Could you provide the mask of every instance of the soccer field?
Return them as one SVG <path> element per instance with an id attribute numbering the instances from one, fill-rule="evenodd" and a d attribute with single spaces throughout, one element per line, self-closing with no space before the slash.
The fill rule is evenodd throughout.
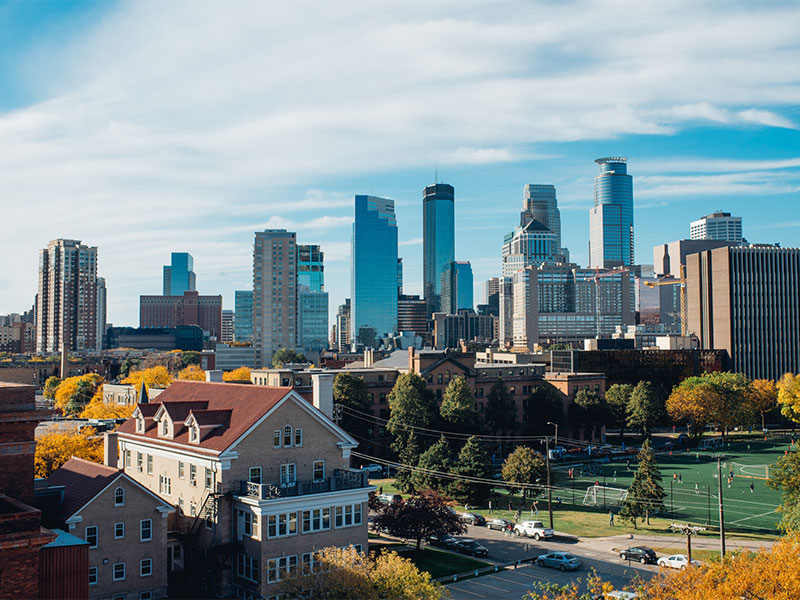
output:
<path id="1" fill-rule="evenodd" d="M 719 526 L 718 499 L 717 456 L 722 457 L 722 490 L 725 526 L 731 528 L 775 531 L 780 518 L 777 508 L 780 503 L 780 493 L 767 487 L 765 479 L 770 465 L 791 446 L 789 436 L 765 441 L 751 437 L 744 441 L 735 440 L 723 449 L 709 450 L 696 450 L 656 454 L 662 477 L 662 484 L 666 494 L 664 516 L 677 520 Z M 614 460 L 604 464 L 596 463 L 582 472 L 580 468 L 575 468 L 574 479 L 567 478 L 565 471 L 556 471 L 556 484 L 559 488 L 553 493 L 564 502 L 583 504 L 588 487 L 597 484 L 614 488 L 627 489 L 632 480 L 637 464 L 635 455 L 631 455 L 630 460 Z M 600 508 L 611 508 L 602 493 L 598 493 L 597 504 Z"/>

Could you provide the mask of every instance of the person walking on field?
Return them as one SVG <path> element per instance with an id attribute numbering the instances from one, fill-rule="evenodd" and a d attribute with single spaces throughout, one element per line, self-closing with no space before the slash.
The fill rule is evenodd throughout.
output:
<path id="1" fill-rule="evenodd" d="M 609 514 L 609 527 L 614 527 L 614 516 L 613 511 L 610 511 Z"/>

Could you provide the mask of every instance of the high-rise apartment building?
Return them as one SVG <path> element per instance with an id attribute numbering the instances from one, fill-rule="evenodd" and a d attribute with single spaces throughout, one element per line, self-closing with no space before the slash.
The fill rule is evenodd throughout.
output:
<path id="1" fill-rule="evenodd" d="M 107 317 L 107 291 L 104 277 L 97 277 L 97 307 L 96 311 L 97 319 L 96 345 L 98 349 L 103 349 L 106 329 Z"/>
<path id="2" fill-rule="evenodd" d="M 416 295 L 400 295 L 398 299 L 398 333 L 409 332 L 413 332 L 418 335 L 422 336 L 428 331 L 427 316 L 427 306 L 425 300 Z"/>
<path id="3" fill-rule="evenodd" d="M 441 182 L 425 187 L 423 197 L 423 295 L 429 307 L 429 315 L 440 310 L 441 280 L 441 274 L 449 263 L 455 259 L 454 190 L 453 186 Z"/>
<path id="4" fill-rule="evenodd" d="M 255 233 L 253 273 L 253 337 L 255 352 L 255 363 L 258 368 L 271 365 L 273 353 L 282 348 L 295 348 L 297 333 L 297 254 L 296 233 L 281 229 L 272 229 Z"/>
<path id="5" fill-rule="evenodd" d="M 223 343 L 230 343 L 234 341 L 235 331 L 235 310 L 223 310 L 222 315 L 221 334 L 220 341 Z"/>
<path id="6" fill-rule="evenodd" d="M 37 352 L 60 352 L 63 344 L 69 351 L 102 350 L 102 339 L 98 339 L 97 248 L 84 245 L 78 240 L 58 239 L 50 242 L 46 248 L 40 250 L 38 291 L 36 308 L 37 320 L 36 326 Z"/>
<path id="7" fill-rule="evenodd" d="M 336 334 L 337 336 L 335 344 L 339 352 L 349 351 L 351 346 L 351 300 L 348 298 L 345 303 L 339 306 L 336 317 Z"/>
<path id="8" fill-rule="evenodd" d="M 196 291 L 196 277 L 194 271 L 194 264 L 192 255 L 185 252 L 173 252 L 171 255 L 171 264 L 163 266 L 163 296 L 181 296 L 184 292 L 191 291 Z"/>
<path id="9" fill-rule="evenodd" d="M 693 240 L 722 240 L 741 244 L 743 240 L 742 233 L 742 221 L 741 217 L 734 217 L 728 212 L 718 211 L 690 223 L 690 238 Z"/>
<path id="10" fill-rule="evenodd" d="M 396 334 L 398 289 L 397 268 L 398 248 L 397 225 L 393 200 L 358 194 L 355 198 L 355 219 L 353 227 L 351 261 L 351 297 L 352 301 L 351 330 L 352 339 L 359 346 L 376 348 L 385 336 Z"/>
<path id="11" fill-rule="evenodd" d="M 703 349 L 726 349 L 731 357 L 734 371 L 742 372 L 752 378 L 779 379 L 785 372 L 800 373 L 800 248 L 730 246 L 701 252 L 687 256 L 687 290 L 689 331 L 697 335 Z"/>
<path id="12" fill-rule="evenodd" d="M 220 341 L 222 333 L 222 295 L 201 296 L 197 291 L 188 291 L 178 296 L 140 296 L 140 327 L 153 328 L 175 328 L 181 326 L 196 325 Z"/>
<path id="13" fill-rule="evenodd" d="M 595 160 L 601 170 L 594 180 L 594 206 L 590 210 L 590 236 L 589 255 L 591 268 L 611 268 L 634 265 L 634 235 L 633 190 L 632 178 L 627 172 L 627 157 L 606 157 Z"/>
<path id="14" fill-rule="evenodd" d="M 459 310 L 466 309 L 473 310 L 473 277 L 471 265 L 468 261 L 452 261 L 446 266 L 441 278 L 441 312 L 448 314 L 456 314 Z"/>
<path id="15" fill-rule="evenodd" d="M 250 290 L 235 290 L 234 323 L 234 338 L 236 342 L 240 343 L 252 341 L 253 333 L 253 292 Z"/>
<path id="16" fill-rule="evenodd" d="M 488 313 L 499 317 L 500 305 L 500 291 L 501 279 L 496 277 L 487 280 L 483 283 L 482 304 L 486 305 Z"/>

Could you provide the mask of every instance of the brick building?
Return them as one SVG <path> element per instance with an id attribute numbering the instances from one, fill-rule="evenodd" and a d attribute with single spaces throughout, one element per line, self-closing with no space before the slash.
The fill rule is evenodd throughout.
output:
<path id="1" fill-rule="evenodd" d="M 219 340 L 222 334 L 222 295 L 202 296 L 196 291 L 185 291 L 183 295 L 173 296 L 140 296 L 140 327 L 173 328 L 186 325 L 196 325 Z"/>

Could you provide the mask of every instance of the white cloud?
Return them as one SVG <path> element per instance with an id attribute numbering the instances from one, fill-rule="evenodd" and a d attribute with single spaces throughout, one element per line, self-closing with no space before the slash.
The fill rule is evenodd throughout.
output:
<path id="1" fill-rule="evenodd" d="M 421 237 L 417 237 L 419 238 L 415 238 L 408 240 L 398 242 L 398 246 L 408 246 L 422 244 L 423 242 L 423 238 Z"/>

